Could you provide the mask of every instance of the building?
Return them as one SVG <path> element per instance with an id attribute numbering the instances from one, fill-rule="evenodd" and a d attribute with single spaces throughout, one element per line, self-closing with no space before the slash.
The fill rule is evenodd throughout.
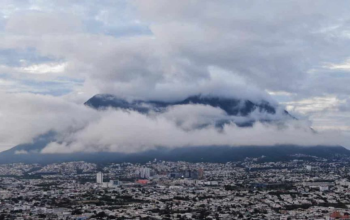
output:
<path id="1" fill-rule="evenodd" d="M 204 171 L 201 167 L 199 170 L 198 168 L 198 179 L 203 179 L 204 175 Z"/>
<path id="2" fill-rule="evenodd" d="M 350 218 L 349 214 L 347 213 L 346 213 L 343 215 L 339 214 L 341 213 L 337 211 L 335 211 L 332 213 L 331 214 L 329 218 L 329 220 L 334 220 L 338 219 L 349 220 Z"/>
<path id="3" fill-rule="evenodd" d="M 329 190 L 329 186 L 320 186 L 319 189 L 321 192 L 324 192 Z"/>
<path id="4" fill-rule="evenodd" d="M 136 181 L 138 183 L 144 185 L 144 184 L 148 184 L 148 180 L 144 179 L 140 179 Z"/>
<path id="5" fill-rule="evenodd" d="M 96 181 L 98 184 L 102 184 L 103 182 L 103 173 L 102 172 L 98 172 L 96 176 Z"/>
<path id="6" fill-rule="evenodd" d="M 145 167 L 141 167 L 143 168 L 139 168 L 136 172 L 136 176 L 139 178 L 144 179 L 149 179 L 151 175 L 151 173 L 150 175 L 151 171 L 150 168 Z"/>

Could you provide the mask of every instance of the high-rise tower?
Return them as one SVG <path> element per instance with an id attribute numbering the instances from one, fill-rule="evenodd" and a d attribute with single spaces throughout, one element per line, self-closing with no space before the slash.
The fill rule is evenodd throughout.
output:
<path id="1" fill-rule="evenodd" d="M 98 172 L 96 176 L 96 181 L 98 184 L 102 184 L 103 182 L 103 173 L 102 172 Z"/>

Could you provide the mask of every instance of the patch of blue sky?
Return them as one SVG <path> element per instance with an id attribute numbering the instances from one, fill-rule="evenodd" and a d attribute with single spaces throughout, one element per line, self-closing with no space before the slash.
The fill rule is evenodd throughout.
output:
<path id="1" fill-rule="evenodd" d="M 119 3 L 119 7 L 120 8 L 116 7 L 112 10 L 102 10 L 104 9 L 96 10 L 92 10 L 87 13 L 90 15 L 84 18 L 83 23 L 84 31 L 89 33 L 98 34 L 103 34 L 112 36 L 117 37 L 131 36 L 144 35 L 151 35 L 152 33 L 147 23 L 142 23 L 135 19 L 135 13 L 133 9 L 121 10 L 128 7 Z"/>
<path id="2" fill-rule="evenodd" d="M 345 71 L 334 72 L 330 74 L 332 78 L 337 78 L 346 79 L 350 79 L 350 75 L 349 70 Z"/>
<path id="3" fill-rule="evenodd" d="M 23 61 L 26 65 L 34 64 L 38 64 L 50 62 L 56 62 L 59 60 L 57 59 L 52 57 L 40 55 L 34 48 L 27 48 L 25 49 L 1 49 L 0 52 L 0 64 L 3 65 L 14 67 L 18 67 L 23 65 Z"/>
<path id="4" fill-rule="evenodd" d="M 7 73 L 0 73 L 0 79 L 9 79 L 10 77 L 11 76 Z"/>
<path id="5" fill-rule="evenodd" d="M 83 85 L 84 81 L 83 79 L 71 78 L 72 77 L 60 76 L 56 78 L 56 81 L 59 82 L 71 82 L 72 84 L 79 85 Z"/>
<path id="6" fill-rule="evenodd" d="M 333 77 L 343 78 L 344 77 L 348 77 L 346 78 L 350 77 L 350 64 L 349 67 L 341 69 L 342 68 L 331 70 L 329 70 L 321 72 L 321 74 L 326 74 Z"/>
<path id="7" fill-rule="evenodd" d="M 44 94 L 48 95 L 59 96 L 64 95 L 69 93 L 77 86 L 81 85 L 81 82 L 69 81 L 42 81 L 26 80 L 22 80 L 20 83 L 27 88 L 28 88 L 26 92 L 34 93 L 39 94 Z"/>
<path id="8" fill-rule="evenodd" d="M 91 1 L 87 4 L 79 5 L 84 8 L 84 15 L 82 20 L 84 29 L 85 32 L 89 33 L 98 34 L 102 34 L 117 37 L 131 36 L 146 35 L 151 35 L 152 33 L 150 29 L 148 24 L 142 23 L 136 19 L 136 10 L 132 4 L 129 4 L 129 2 L 124 0 L 114 1 L 116 0 L 107 0 L 102 4 L 98 1 Z"/>
<path id="9" fill-rule="evenodd" d="M 11 90 L 13 90 L 17 92 L 24 92 L 38 94 L 42 94 L 56 96 L 61 96 L 67 94 L 71 92 L 77 87 L 82 86 L 83 82 L 82 80 L 79 80 L 67 78 L 62 78 L 60 79 L 48 81 L 36 80 L 27 79 L 23 80 L 15 80 L 17 86 L 14 86 L 18 88 L 11 88 Z"/>
<path id="10" fill-rule="evenodd" d="M 293 101 L 293 97 L 292 97 L 288 95 L 278 94 L 274 94 L 276 95 L 272 95 L 273 99 L 277 101 L 279 103 L 284 103 Z"/>

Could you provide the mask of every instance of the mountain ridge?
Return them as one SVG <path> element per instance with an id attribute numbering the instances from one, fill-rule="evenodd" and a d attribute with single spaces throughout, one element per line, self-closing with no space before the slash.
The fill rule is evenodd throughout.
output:
<path id="1" fill-rule="evenodd" d="M 304 147 L 293 145 L 253 146 L 203 146 L 191 147 L 185 146 L 172 149 L 161 147 L 141 152 L 133 153 L 102 152 L 92 153 L 54 154 L 40 154 L 41 150 L 51 142 L 56 141 L 56 133 L 52 131 L 34 138 L 33 142 L 18 145 L 6 151 L 0 153 L 0 163 L 12 163 L 16 162 L 35 163 L 47 163 L 71 161 L 83 160 L 91 162 L 146 162 L 155 158 L 166 160 L 184 160 L 192 162 L 224 162 L 244 160 L 245 157 L 257 157 L 266 156 L 270 161 L 287 160 L 291 159 L 290 155 L 295 154 L 303 154 L 325 158 L 333 158 L 337 155 L 350 156 L 350 151 L 344 147 L 338 146 L 308 146 Z M 265 113 L 271 115 L 277 114 L 277 107 L 263 100 L 257 103 L 247 100 L 219 97 L 197 95 L 178 101 L 173 102 L 137 100 L 129 101 L 110 95 L 102 94 L 93 96 L 83 104 L 98 110 L 109 108 L 136 111 L 145 114 L 151 111 L 160 112 L 164 111 L 169 107 L 180 105 L 200 104 L 222 109 L 228 116 L 237 115 L 246 117 L 256 111 Z M 238 126 L 252 126 L 254 121 L 244 124 L 238 124 Z M 288 117 L 295 119 L 284 109 L 283 114 Z M 231 121 L 219 121 L 220 126 Z"/>
<path id="2" fill-rule="evenodd" d="M 221 120 L 214 123 L 217 127 L 222 128 L 224 124 L 234 123 L 240 127 L 249 127 L 258 121 L 263 123 L 266 122 L 280 121 L 281 118 L 288 119 L 297 119 L 289 114 L 286 110 L 280 111 L 279 106 L 271 104 L 263 99 L 259 102 L 255 102 L 245 99 L 230 98 L 226 97 L 197 95 L 188 97 L 179 101 L 169 101 L 135 100 L 128 101 L 128 100 L 109 94 L 97 94 L 85 102 L 84 105 L 88 106 L 95 109 L 100 110 L 111 108 L 129 111 L 135 111 L 143 114 L 147 114 L 152 111 L 160 113 L 165 112 L 170 107 L 190 105 L 201 105 L 210 106 L 214 108 L 218 108 L 225 112 L 227 116 L 227 119 Z M 257 120 L 253 117 L 249 117 L 254 114 L 259 114 L 259 119 Z M 246 120 L 231 119 L 232 117 L 240 117 Z"/>
<path id="3" fill-rule="evenodd" d="M 128 101 L 125 99 L 109 94 L 97 94 L 85 102 L 84 105 L 86 105 L 96 109 L 102 109 L 110 107 L 125 109 L 135 110 L 141 112 L 146 111 L 150 109 L 147 105 L 151 105 L 157 108 L 164 108 L 170 106 L 177 105 L 198 104 L 207 105 L 220 108 L 225 111 L 229 115 L 239 115 L 245 116 L 257 109 L 261 112 L 265 111 L 270 114 L 275 114 L 277 109 L 268 102 L 263 100 L 259 103 L 253 102 L 249 100 L 214 96 L 208 96 L 198 95 L 190 96 L 186 98 L 179 101 L 164 101 L 142 100 L 135 99 L 137 100 Z"/>

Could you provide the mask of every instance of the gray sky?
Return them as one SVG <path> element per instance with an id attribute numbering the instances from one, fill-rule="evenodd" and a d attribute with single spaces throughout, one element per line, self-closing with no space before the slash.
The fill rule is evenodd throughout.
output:
<path id="1" fill-rule="evenodd" d="M 292 143 L 304 145 L 311 144 L 340 144 L 350 148 L 350 95 L 350 2 L 346 0 L 282 1 L 277 0 L 243 1 L 221 0 L 217 1 L 203 0 L 175 1 L 151 0 L 91 0 L 87 1 L 73 0 L 3 0 L 0 4 L 0 150 L 4 150 L 17 144 L 29 141 L 34 137 L 50 130 L 58 131 L 62 136 L 63 142 L 75 143 L 75 146 L 59 146 L 53 142 L 46 152 L 94 150 L 126 150 L 137 151 L 149 146 L 163 145 L 173 147 L 183 145 L 214 144 L 267 144 Z M 259 100 L 263 99 L 279 104 L 301 120 L 297 124 L 290 122 L 285 129 L 267 127 L 259 124 L 250 130 L 228 127 L 223 134 L 211 129 L 190 132 L 176 126 L 181 118 L 187 116 L 178 112 L 191 111 L 190 117 L 194 124 L 205 119 L 205 114 L 220 116 L 222 112 L 194 106 L 190 109 L 172 109 L 165 114 L 149 117 L 134 113 L 126 114 L 122 112 L 96 112 L 86 108 L 81 104 L 96 93 L 109 93 L 128 98 L 167 100 L 176 100 L 199 93 L 220 95 Z M 137 132 L 153 127 L 154 129 L 137 140 L 131 141 Z M 320 135 L 309 134 L 306 128 L 310 126 L 318 131 Z M 101 145 L 101 149 L 91 149 L 88 144 Z M 117 121 L 126 123 L 110 123 Z"/>

